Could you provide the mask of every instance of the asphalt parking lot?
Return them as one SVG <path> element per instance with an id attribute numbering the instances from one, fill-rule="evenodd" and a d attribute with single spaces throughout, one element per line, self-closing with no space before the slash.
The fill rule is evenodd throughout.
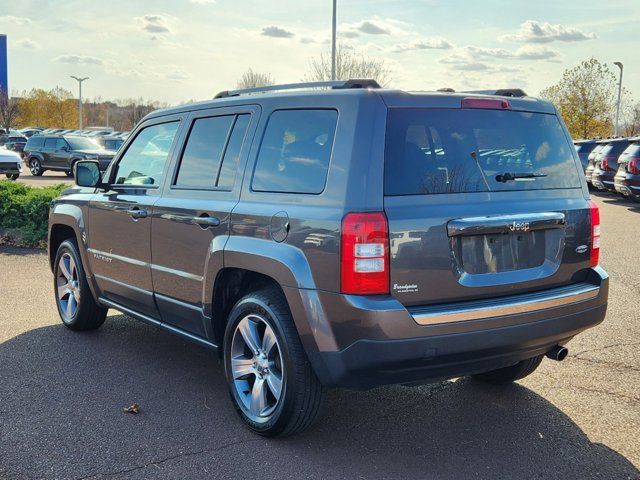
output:
<path id="1" fill-rule="evenodd" d="M 221 365 L 213 353 L 112 311 L 100 331 L 78 334 L 64 328 L 57 317 L 46 256 L 40 251 L 0 247 L 0 479 L 62 478 L 66 479 L 229 478 L 350 478 L 485 478 L 640 479 L 640 271 L 637 246 L 640 233 L 640 206 L 600 195 L 603 236 L 602 263 L 611 276 L 611 295 L 606 322 L 569 343 L 570 355 L 562 364 L 546 360 L 535 374 L 511 386 L 495 387 L 464 379 L 411 388 L 394 385 L 365 392 L 331 391 L 323 420 L 314 429 L 296 437 L 278 440 L 260 439 L 245 429 L 233 410 L 223 380 Z M 123 408 L 137 402 L 142 410 L 138 415 L 123 413 Z"/>
<path id="2" fill-rule="evenodd" d="M 35 187 L 43 187 L 65 183 L 71 185 L 74 183 L 73 178 L 68 177 L 64 172 L 52 171 L 46 171 L 41 177 L 32 176 L 27 166 L 23 164 L 23 170 L 17 181 Z"/>

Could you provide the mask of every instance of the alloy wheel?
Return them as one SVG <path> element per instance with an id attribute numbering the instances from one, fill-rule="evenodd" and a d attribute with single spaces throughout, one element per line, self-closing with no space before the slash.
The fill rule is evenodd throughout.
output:
<path id="1" fill-rule="evenodd" d="M 240 406 L 246 415 L 254 421 L 259 423 L 267 421 L 278 405 L 283 393 L 284 377 L 282 357 L 280 346 L 273 329 L 263 318 L 256 314 L 251 314 L 244 317 L 237 325 L 232 338 L 230 365 L 234 386 Z"/>
<path id="2" fill-rule="evenodd" d="M 78 271 L 76 263 L 71 255 L 66 251 L 60 258 L 58 265 L 56 279 L 57 298 L 60 310 L 64 315 L 65 319 L 70 320 L 73 318 L 79 307 L 80 297 L 80 287 L 78 277 Z"/>
<path id="3" fill-rule="evenodd" d="M 30 171 L 33 176 L 34 174 L 34 176 L 38 174 L 40 170 L 40 165 L 38 160 L 34 159 L 32 159 L 29 164 Z"/>

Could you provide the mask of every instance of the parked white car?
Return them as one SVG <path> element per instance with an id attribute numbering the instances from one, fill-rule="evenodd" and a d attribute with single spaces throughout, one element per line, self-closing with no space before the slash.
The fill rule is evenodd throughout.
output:
<path id="1" fill-rule="evenodd" d="M 19 176 L 22 171 L 22 160 L 19 154 L 13 151 L 1 148 L 0 151 L 0 174 L 5 174 L 8 179 L 12 180 L 16 180 Z"/>

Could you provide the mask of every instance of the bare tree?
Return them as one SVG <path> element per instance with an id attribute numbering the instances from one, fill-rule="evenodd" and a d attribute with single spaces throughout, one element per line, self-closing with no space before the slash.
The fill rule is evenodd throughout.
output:
<path id="1" fill-rule="evenodd" d="M 382 87 L 387 87 L 391 84 L 393 76 L 392 70 L 388 68 L 384 60 L 373 58 L 339 47 L 336 53 L 336 76 L 338 80 L 359 79 L 375 79 Z M 331 55 L 321 54 L 320 56 L 311 60 L 309 71 L 302 80 L 309 82 L 322 81 L 331 81 Z"/>
<path id="2" fill-rule="evenodd" d="M 236 85 L 238 89 L 245 89 L 265 86 L 274 85 L 274 80 L 270 73 L 266 73 L 256 72 L 250 68 L 245 72 L 241 76 Z"/>
<path id="3" fill-rule="evenodd" d="M 0 126 L 8 130 L 14 126 L 19 115 L 18 101 L 15 97 L 11 98 L 5 90 L 0 90 Z"/>
<path id="4" fill-rule="evenodd" d="M 628 136 L 628 137 L 640 135 L 640 102 L 635 104 L 632 108 L 630 108 L 627 114 L 624 118 L 623 129 L 622 128 L 623 136 Z"/>

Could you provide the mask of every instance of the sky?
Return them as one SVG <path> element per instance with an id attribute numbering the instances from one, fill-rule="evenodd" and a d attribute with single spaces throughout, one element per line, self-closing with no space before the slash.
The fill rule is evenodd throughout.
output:
<path id="1" fill-rule="evenodd" d="M 0 0 L 0 33 L 7 33 L 9 49 L 9 89 L 13 94 L 34 88 L 48 89 L 58 86 L 77 92 L 77 84 L 69 75 L 91 77 L 82 87 L 85 98 L 119 99 L 140 98 L 173 104 L 211 98 L 219 91 L 234 88 L 238 79 L 247 68 L 271 74 L 277 83 L 300 82 L 307 73 L 311 59 L 330 52 L 331 0 L 99 0 Z M 343 48 L 382 60 L 393 73 L 392 86 L 406 90 L 520 88 L 533 95 L 559 80 L 563 71 L 593 56 L 619 73 L 613 62 L 620 61 L 624 64 L 623 85 L 640 101 L 640 33 L 638 29 L 640 1 L 546 0 L 525 1 L 419 0 L 406 1 L 368 0 L 338 0 L 338 41 Z"/>

